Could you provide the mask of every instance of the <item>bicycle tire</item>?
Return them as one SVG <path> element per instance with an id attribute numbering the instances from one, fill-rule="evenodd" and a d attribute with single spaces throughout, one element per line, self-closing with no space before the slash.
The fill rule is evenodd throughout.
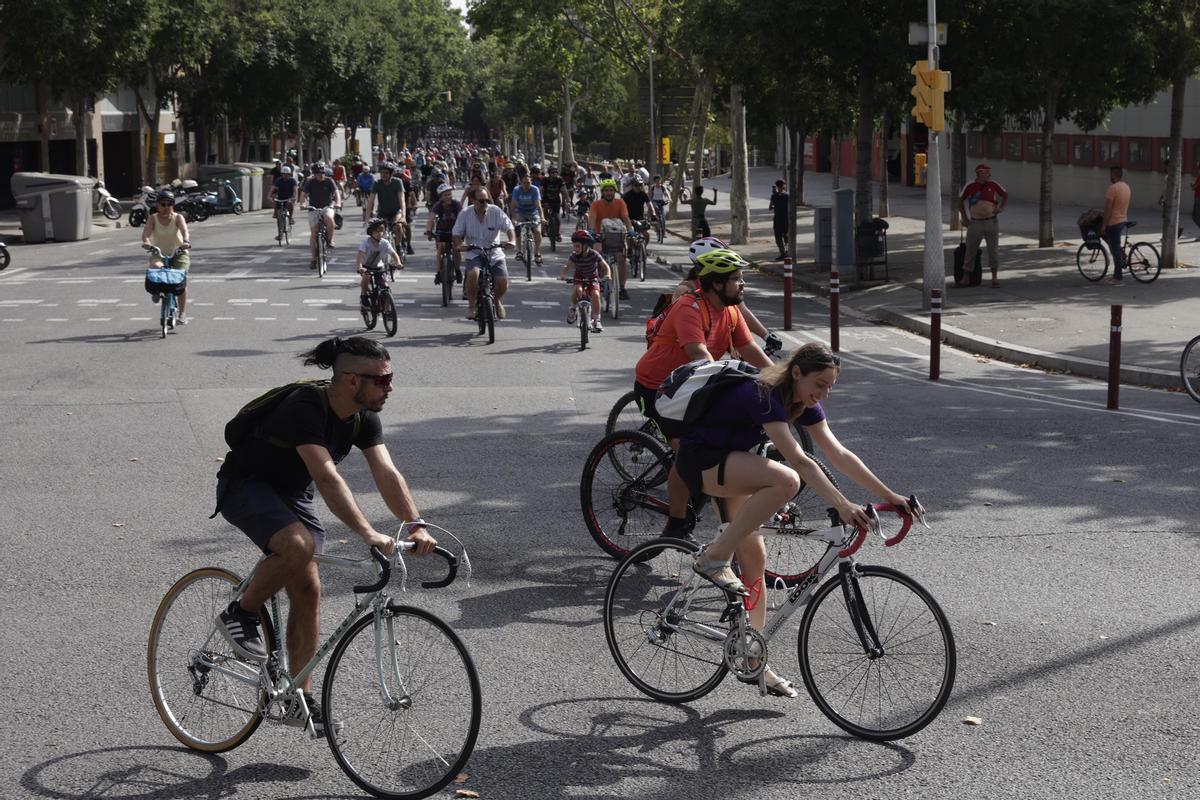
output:
<path id="1" fill-rule="evenodd" d="M 382 293 L 380 303 L 380 315 L 382 319 L 386 335 L 390 337 L 395 335 L 398 327 L 397 310 L 392 296 L 390 291 L 384 290 Z"/>
<path id="2" fill-rule="evenodd" d="M 167 338 L 168 330 L 168 321 L 171 315 L 170 302 L 170 298 L 168 294 L 163 294 L 160 303 L 160 315 L 161 339 Z"/>
<path id="3" fill-rule="evenodd" d="M 151 624 L 147 649 L 147 673 L 152 700 L 163 723 L 175 738 L 189 748 L 208 753 L 225 752 L 243 743 L 261 725 L 265 696 L 258 685 L 244 684 L 212 670 L 197 675 L 192 672 L 192 659 L 200 650 L 213 659 L 221 659 L 227 667 L 246 670 L 247 676 L 256 675 L 259 668 L 236 657 L 215 626 L 216 617 L 232 601 L 241 578 L 229 570 L 209 567 L 195 570 L 181 577 L 168 591 L 160 603 Z M 272 653 L 276 639 L 271 619 L 264 609 L 260 613 L 261 631 L 265 648 Z M 171 630 L 175 619 L 180 621 L 181 629 L 178 635 Z M 239 700 L 247 707 L 236 707 L 232 700 Z"/>
<path id="4" fill-rule="evenodd" d="M 378 312 L 376 308 L 376 299 L 374 296 L 374 289 L 368 299 L 369 306 L 360 306 L 360 312 L 367 330 L 373 330 L 377 324 L 378 318 Z"/>
<path id="5" fill-rule="evenodd" d="M 287 219 L 286 210 L 276 210 L 277 236 L 277 242 L 280 246 L 284 246 L 287 240 Z"/>
<path id="6" fill-rule="evenodd" d="M 523 243 L 527 276 L 527 282 L 532 281 L 532 267 L 534 255 L 533 234 L 531 228 L 526 228 L 523 237 Z"/>
<path id="7" fill-rule="evenodd" d="M 580 506 L 588 532 L 601 550 L 614 558 L 622 558 L 641 542 L 660 535 L 668 515 L 666 483 L 673 456 L 671 452 L 646 435 L 635 431 L 617 431 L 602 438 L 593 448 L 586 459 L 580 481 Z"/>
<path id="8" fill-rule="evenodd" d="M 101 212 L 107 219 L 115 221 L 120 218 L 122 214 L 119 202 L 115 198 L 107 197 L 101 204 Z"/>
<path id="9" fill-rule="evenodd" d="M 453 268 L 453 258 L 448 252 L 444 252 L 441 261 L 442 287 L 442 306 L 447 308 L 452 297 L 453 292 L 453 288 L 455 284 Z"/>
<path id="10" fill-rule="evenodd" d="M 617 430 L 637 430 L 651 437 L 664 447 L 669 446 L 666 438 L 657 424 L 643 414 L 635 391 L 630 390 L 619 398 L 610 411 L 606 420 L 605 435 L 610 434 Z"/>
<path id="11" fill-rule="evenodd" d="M 1161 271 L 1161 260 L 1157 250 L 1150 242 L 1140 242 L 1133 245 L 1128 256 L 1126 266 L 1131 276 L 1140 283 L 1150 283 L 1157 279 Z"/>
<path id="12" fill-rule="evenodd" d="M 615 569 L 606 589 L 603 613 L 606 642 L 620 672 L 637 690 L 663 703 L 685 703 L 702 697 L 718 686 L 728 672 L 724 659 L 724 642 L 731 623 L 720 621 L 728 605 L 727 593 L 691 572 L 697 545 L 675 540 L 660 539 L 637 546 Z M 686 603 L 677 604 L 679 589 L 688 582 L 693 589 Z"/>
<path id="13" fill-rule="evenodd" d="M 390 604 L 384 612 L 382 631 L 401 648 L 391 650 L 384 669 L 390 668 L 388 686 L 381 687 L 372 614 L 365 615 L 339 640 L 327 665 L 322 695 L 322 707 L 327 719 L 337 723 L 337 732 L 327 738 L 334 759 L 355 784 L 376 797 L 414 800 L 435 794 L 459 775 L 473 751 L 481 722 L 481 692 L 478 674 L 469 652 L 457 634 L 441 619 L 425 610 Z M 394 701 L 385 705 L 381 690 L 385 688 Z M 441 718 L 446 709 L 452 709 L 446 719 Z"/>
<path id="14" fill-rule="evenodd" d="M 1181 380 L 1186 391 L 1196 402 L 1200 402 L 1200 336 L 1196 336 L 1186 345 L 1181 356 L 1180 365 Z"/>
<path id="15" fill-rule="evenodd" d="M 1085 243 L 1080 245 L 1076 255 L 1077 269 L 1084 278 L 1091 282 L 1098 282 L 1107 274 L 1109 266 L 1109 254 L 1106 248 L 1099 245 L 1091 245 Z M 1102 264 L 1095 263 L 1102 259 Z"/>
<path id="16" fill-rule="evenodd" d="M 190 207 L 196 222 L 205 222 L 210 216 L 209 208 L 202 202 L 198 202 Z"/>
<path id="17" fill-rule="evenodd" d="M 641 242 L 638 247 L 639 269 L 639 278 L 642 283 L 646 280 L 646 268 L 647 264 L 646 253 L 644 242 Z"/>
<path id="18" fill-rule="evenodd" d="M 799 627 L 798 653 L 803 680 L 816 705 L 834 724 L 854 736 L 873 741 L 888 741 L 913 735 L 932 721 L 943 708 L 953 688 L 956 666 L 955 644 L 948 620 L 930 593 L 913 579 L 896 570 L 876 565 L 859 565 L 852 568 L 858 596 L 853 602 L 844 590 L 841 572 L 820 587 L 809 602 Z M 847 614 L 861 613 L 862 625 L 874 627 L 884 651 L 873 659 L 865 651 L 857 633 L 858 623 Z M 890 685 L 909 672 L 919 672 L 923 687 L 898 690 Z M 884 710 L 883 704 L 901 702 L 911 707 L 911 711 Z M 928 613 L 929 620 L 916 619 L 923 610 Z M 846 697 L 832 697 L 836 691 Z M 852 601 L 858 611 L 850 611 Z"/>
<path id="19" fill-rule="evenodd" d="M 577 322 L 580 333 L 580 351 L 587 349 L 589 335 L 589 321 L 587 315 L 582 310 L 577 312 L 578 318 Z"/>
<path id="20" fill-rule="evenodd" d="M 7 248 L 8 247 L 0 246 L 0 271 L 1 271 L 8 267 L 11 261 L 11 255 Z"/>
<path id="21" fill-rule="evenodd" d="M 147 216 L 146 212 L 141 209 L 131 209 L 129 216 L 129 223 L 130 227 L 139 227 L 145 224 Z"/>

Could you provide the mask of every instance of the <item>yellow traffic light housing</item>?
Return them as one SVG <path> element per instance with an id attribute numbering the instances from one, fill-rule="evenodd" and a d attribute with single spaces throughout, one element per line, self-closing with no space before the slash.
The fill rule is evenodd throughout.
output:
<path id="1" fill-rule="evenodd" d="M 933 131 L 939 132 L 945 130 L 944 95 L 951 87 L 951 76 L 949 72 L 930 68 L 928 60 L 919 60 L 910 71 L 916 78 L 916 83 L 911 93 L 916 101 L 911 111 L 912 116 Z"/>

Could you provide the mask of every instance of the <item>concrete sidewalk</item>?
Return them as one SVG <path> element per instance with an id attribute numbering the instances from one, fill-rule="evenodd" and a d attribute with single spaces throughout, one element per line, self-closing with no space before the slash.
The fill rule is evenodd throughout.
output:
<path id="1" fill-rule="evenodd" d="M 960 235 L 945 229 L 947 286 L 942 328 L 943 341 L 967 351 L 1024 364 L 1099 378 L 1107 377 L 1110 304 L 1123 304 L 1122 383 L 1173 388 L 1180 387 L 1178 360 L 1185 344 L 1200 331 L 1200 258 L 1200 238 L 1188 219 L 1178 251 L 1182 269 L 1166 270 L 1152 284 L 1140 284 L 1127 277 L 1122 285 L 1088 282 L 1077 272 L 1075 254 L 1081 242 L 1075 222 L 1082 208 L 1055 208 L 1055 246 L 1037 248 L 1037 205 L 1012 202 L 1001 218 L 999 288 L 991 288 L 985 253 L 983 285 L 977 288 L 953 288 L 952 257 Z M 924 223 L 924 189 L 889 185 L 888 280 L 857 282 L 854 267 L 842 269 L 842 306 L 845 311 L 928 335 L 928 313 L 922 310 Z M 774 279 L 781 276 L 767 203 L 776 169 L 754 169 L 751 175 L 751 242 L 736 249 Z M 828 274 L 815 268 L 813 252 L 813 207 L 800 208 L 798 236 L 797 290 L 828 295 Z M 715 237 L 729 236 L 728 178 L 714 178 L 705 185 L 718 188 L 721 202 L 709 208 L 708 218 Z M 1141 222 L 1131 240 L 1152 242 L 1160 250 L 1159 209 L 1133 208 L 1129 217 Z M 804 199 L 814 206 L 832 203 L 831 175 L 806 173 Z M 678 219 L 668 226 L 682 237 L 687 235 L 687 219 Z M 950 198 L 944 198 L 944 219 L 948 219 Z M 876 266 L 875 277 L 883 279 L 884 268 Z M 850 179 L 842 179 L 841 187 L 854 186 Z"/>

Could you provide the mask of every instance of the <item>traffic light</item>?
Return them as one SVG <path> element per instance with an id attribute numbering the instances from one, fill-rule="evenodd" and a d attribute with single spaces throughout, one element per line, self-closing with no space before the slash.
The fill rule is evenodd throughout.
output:
<path id="1" fill-rule="evenodd" d="M 910 94 L 915 98 L 915 103 L 911 111 L 912 116 L 933 131 L 939 132 L 945 130 L 944 93 L 950 90 L 952 76 L 949 72 L 931 68 L 927 60 L 916 61 L 910 73 L 916 77 L 916 83 Z"/>

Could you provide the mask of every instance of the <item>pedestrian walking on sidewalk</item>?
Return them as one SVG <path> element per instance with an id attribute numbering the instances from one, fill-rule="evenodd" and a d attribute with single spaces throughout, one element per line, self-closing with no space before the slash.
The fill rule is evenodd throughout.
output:
<path id="1" fill-rule="evenodd" d="M 998 288 L 998 217 L 1008 203 L 1008 194 L 1002 186 L 991 179 L 991 167 L 981 163 L 975 168 L 975 180 L 967 184 L 960 194 L 960 211 L 962 223 L 967 226 L 966 247 L 964 262 L 964 281 L 961 285 L 970 285 L 974 277 L 977 286 L 978 276 L 972 276 L 981 240 L 986 241 L 989 268 L 992 276 L 991 287 Z"/>
<path id="2" fill-rule="evenodd" d="M 774 212 L 773 223 L 773 230 L 776 244 L 779 250 L 777 260 L 783 260 L 786 256 L 787 245 L 788 223 L 790 211 L 790 197 L 785 188 L 784 180 L 777 180 L 770 198 L 769 209 Z"/>
<path id="3" fill-rule="evenodd" d="M 1111 166 L 1110 171 L 1110 185 L 1106 191 L 1101 234 L 1108 246 L 1114 262 L 1114 276 L 1107 281 L 1119 285 L 1122 281 L 1122 272 L 1125 266 L 1122 248 L 1122 233 L 1126 227 L 1128 211 L 1131 198 L 1131 188 L 1123 179 L 1123 169 L 1119 166 Z"/>

